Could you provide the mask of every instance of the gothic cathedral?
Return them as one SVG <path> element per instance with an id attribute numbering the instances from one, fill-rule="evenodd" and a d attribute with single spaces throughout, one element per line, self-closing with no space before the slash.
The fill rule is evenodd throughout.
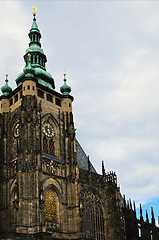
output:
<path id="1" fill-rule="evenodd" d="M 89 159 L 76 139 L 75 132 L 72 109 L 73 96 L 70 95 L 71 89 L 67 84 L 66 76 L 64 73 L 64 81 L 63 85 L 60 89 L 61 93 L 55 91 L 55 87 L 54 80 L 49 72 L 46 71 L 46 66 L 47 59 L 40 42 L 41 34 L 36 22 L 36 14 L 34 11 L 33 16 L 33 23 L 29 35 L 30 41 L 29 46 L 24 56 L 25 66 L 22 73 L 20 73 L 16 80 L 17 87 L 13 91 L 8 84 L 8 76 L 6 75 L 5 85 L 1 88 L 2 94 L 0 98 L 0 240 L 42 239 L 46 240 L 61 239 L 66 240 L 70 239 L 79 240 L 138 240 L 136 239 L 148 240 L 152 239 L 159 240 L 159 233 L 158 229 L 155 225 L 155 221 L 152 208 L 152 220 L 150 223 L 148 218 L 144 221 L 142 215 L 142 208 L 140 208 L 140 220 L 136 218 L 135 203 L 133 208 L 131 202 L 126 202 L 117 185 L 117 178 L 114 172 L 106 173 L 102 162 L 102 175 L 97 173 Z"/>

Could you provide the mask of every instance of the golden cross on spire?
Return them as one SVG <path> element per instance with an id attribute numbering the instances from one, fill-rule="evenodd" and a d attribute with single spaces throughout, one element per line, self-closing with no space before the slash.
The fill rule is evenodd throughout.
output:
<path id="1" fill-rule="evenodd" d="M 34 8 L 33 15 L 34 16 L 36 16 L 37 9 L 35 5 L 33 5 L 33 10 Z"/>

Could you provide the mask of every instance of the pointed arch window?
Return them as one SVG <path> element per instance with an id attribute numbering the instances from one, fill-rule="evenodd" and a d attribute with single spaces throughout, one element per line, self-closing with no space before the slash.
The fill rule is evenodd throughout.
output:
<path id="1" fill-rule="evenodd" d="M 54 191 L 50 189 L 50 190 L 47 191 L 45 199 L 45 212 L 46 220 L 56 222 L 57 220 L 57 195 Z"/>
<path id="2" fill-rule="evenodd" d="M 59 227 L 59 212 L 60 214 L 59 205 L 59 199 L 57 193 L 51 188 L 46 192 L 45 197 L 45 221 L 46 231 L 54 231 L 54 229 L 58 229 Z"/>
<path id="3" fill-rule="evenodd" d="M 55 157 L 55 153 L 54 140 L 52 139 L 48 139 L 45 135 L 43 138 L 43 153 L 48 153 L 46 154 L 54 155 Z"/>
<path id="4" fill-rule="evenodd" d="M 43 138 L 42 145 L 43 153 L 46 153 L 54 156 L 56 155 L 55 152 L 55 145 L 56 141 L 55 143 L 56 138 L 55 135 L 55 131 L 52 125 L 48 122 L 44 122 L 42 126 L 42 137 L 43 135 L 42 140 Z"/>
<path id="5" fill-rule="evenodd" d="M 85 231 L 86 237 L 93 239 L 101 240 L 105 240 L 104 225 L 104 219 L 102 207 L 100 200 L 91 190 L 86 190 L 86 191 L 81 193 L 81 198 L 83 202 L 83 206 L 84 210 L 83 219 L 84 225 L 83 223 L 84 228 L 83 230 Z"/>

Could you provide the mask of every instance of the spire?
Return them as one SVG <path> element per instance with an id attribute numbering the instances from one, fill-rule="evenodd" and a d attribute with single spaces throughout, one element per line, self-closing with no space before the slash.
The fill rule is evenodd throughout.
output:
<path id="1" fill-rule="evenodd" d="M 102 175 L 105 176 L 105 172 L 104 163 L 102 160 Z"/>
<path id="2" fill-rule="evenodd" d="M 41 47 L 40 41 L 41 37 L 40 30 L 39 32 L 38 26 L 36 20 L 36 12 L 33 12 L 33 21 L 32 26 L 30 32 L 28 36 L 29 36 L 30 40 L 29 46 L 33 45 L 34 44 L 39 45 L 37 46 Z M 42 48 L 41 50 L 43 51 Z"/>
<path id="3" fill-rule="evenodd" d="M 135 201 L 133 201 L 134 211 L 135 217 L 136 215 L 136 206 Z"/>
<path id="4" fill-rule="evenodd" d="M 131 211 L 132 209 L 132 205 L 131 198 L 129 198 L 129 203 Z"/>
<path id="5" fill-rule="evenodd" d="M 125 193 L 123 196 L 123 202 L 125 209 L 126 207 L 126 202 Z"/>
<path id="6" fill-rule="evenodd" d="M 68 96 L 71 91 L 71 87 L 67 85 L 66 81 L 67 81 L 66 77 L 66 73 L 64 73 L 64 81 L 63 79 L 64 83 L 63 86 L 60 87 L 60 90 L 63 95 Z"/>
<path id="7" fill-rule="evenodd" d="M 146 222 L 149 223 L 148 213 L 146 209 Z"/>
<path id="8" fill-rule="evenodd" d="M 22 73 L 17 77 L 16 82 L 18 86 L 21 85 L 25 78 L 25 68 L 29 67 L 28 66 L 27 60 L 28 62 L 28 53 L 30 54 L 31 64 L 32 68 L 34 68 L 34 77 L 37 81 L 40 84 L 52 90 L 55 89 L 54 79 L 52 77 L 50 73 L 46 71 L 46 69 L 45 65 L 47 61 L 46 55 L 45 55 L 43 50 L 41 47 L 40 38 L 41 40 L 41 34 L 36 21 L 36 7 L 34 7 L 33 17 L 33 21 L 31 29 L 28 36 L 29 36 L 30 40 L 29 47 L 26 51 L 26 53 L 24 56 L 24 60 L 26 64 L 26 65 Z"/>
<path id="9" fill-rule="evenodd" d="M 140 203 L 140 220 L 143 221 L 142 208 Z"/>
<path id="10" fill-rule="evenodd" d="M 153 207 L 151 207 L 151 217 L 152 215 L 151 222 L 154 226 L 155 224 L 155 220 L 154 216 Z"/>
<path id="11" fill-rule="evenodd" d="M 9 87 L 8 82 L 8 74 L 6 74 L 6 78 L 5 82 L 7 82 L 5 84 L 1 89 L 2 92 L 4 96 L 5 96 L 9 95 L 12 91 L 12 89 L 13 88 Z"/>

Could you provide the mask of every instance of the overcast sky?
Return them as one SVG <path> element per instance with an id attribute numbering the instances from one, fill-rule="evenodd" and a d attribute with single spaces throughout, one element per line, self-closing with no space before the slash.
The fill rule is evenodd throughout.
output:
<path id="1" fill-rule="evenodd" d="M 78 140 L 98 172 L 101 173 L 101 161 L 104 160 L 106 171 L 115 171 L 118 176 L 118 182 L 121 187 L 121 192 L 138 203 L 143 203 L 144 209 L 154 205 L 156 216 L 159 215 L 159 1 L 50 1 L 41 1 L 0 1 L 0 82 L 2 87 L 5 78 L 5 74 L 9 72 L 9 83 L 12 88 L 16 88 L 15 79 L 24 67 L 23 55 L 28 47 L 29 40 L 28 34 L 32 24 L 32 3 L 38 8 L 37 17 L 37 22 L 42 35 L 41 43 L 48 60 L 47 69 L 52 75 L 55 80 L 56 92 L 63 83 L 63 73 L 66 68 L 68 83 L 72 89 L 71 93 L 75 98 L 73 106 L 75 126 Z"/>

